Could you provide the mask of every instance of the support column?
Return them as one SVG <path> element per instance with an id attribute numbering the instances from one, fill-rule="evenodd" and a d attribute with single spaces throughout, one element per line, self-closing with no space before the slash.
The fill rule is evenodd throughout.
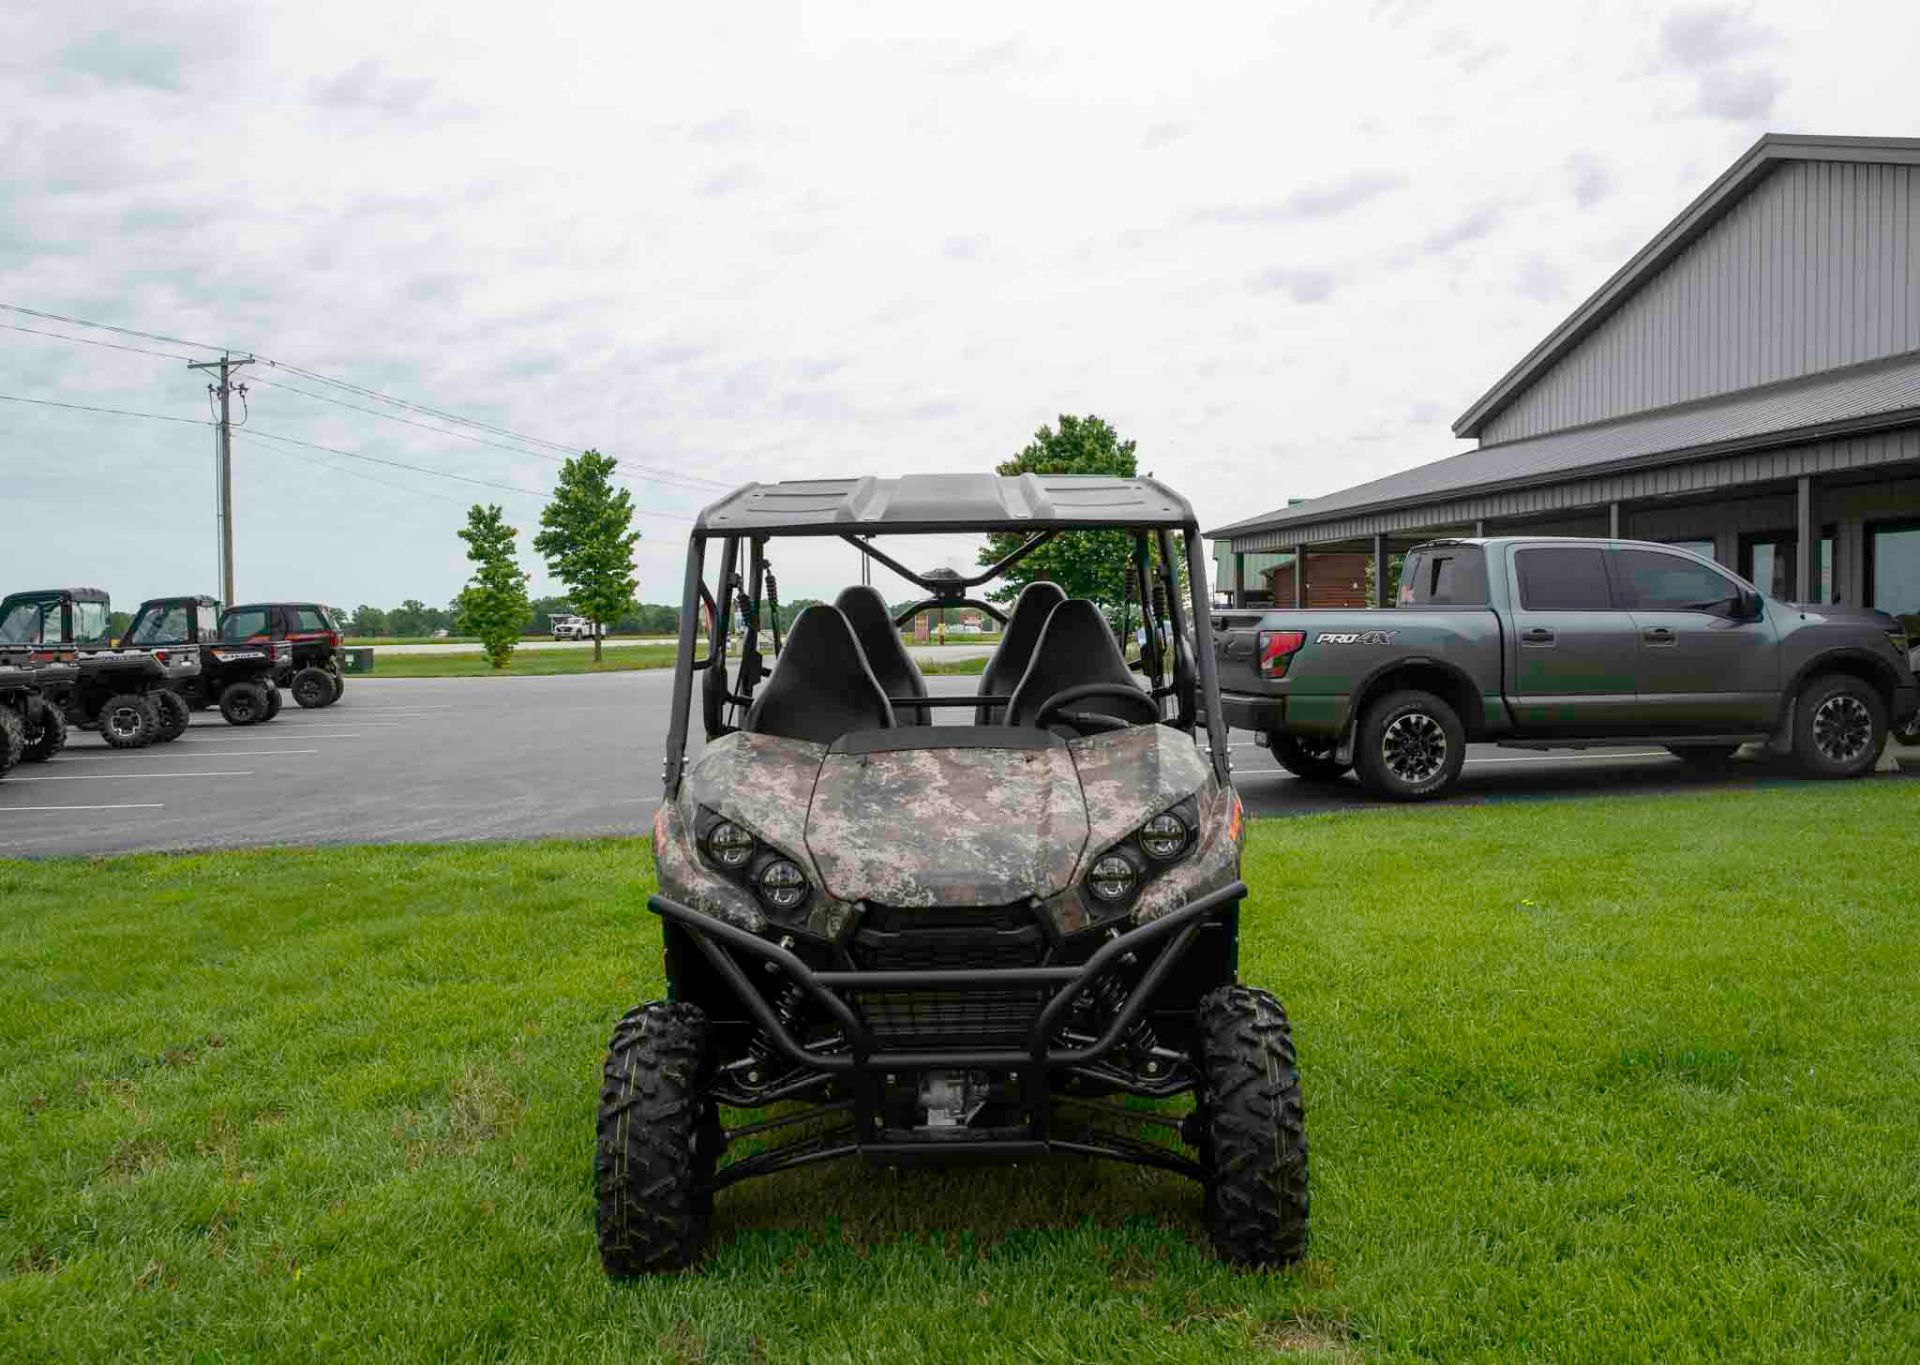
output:
<path id="1" fill-rule="evenodd" d="M 1374 587 L 1375 587 L 1373 607 L 1385 607 L 1391 604 L 1391 586 L 1389 580 L 1390 549 L 1388 538 L 1385 534 L 1376 534 L 1373 538 Z"/>
<path id="2" fill-rule="evenodd" d="M 1795 571 L 1795 595 L 1798 602 L 1809 603 L 1813 595 L 1813 564 L 1815 549 L 1811 476 L 1803 475 L 1797 479 L 1797 547 Z"/>
<path id="3" fill-rule="evenodd" d="M 1232 573 L 1231 578 L 1231 603 L 1235 608 L 1245 605 L 1245 563 L 1246 557 L 1243 553 L 1231 552 Z"/>
<path id="4" fill-rule="evenodd" d="M 1618 500 L 1613 500 L 1608 503 L 1608 536 L 1612 539 L 1620 539 L 1622 534 L 1621 528 L 1622 522 L 1620 504 Z"/>
<path id="5" fill-rule="evenodd" d="M 1487 535 L 1486 528 L 1486 523 L 1484 518 L 1475 519 L 1473 533 L 1474 538 L 1483 538 Z"/>
<path id="6" fill-rule="evenodd" d="M 1293 605 L 1297 608 L 1305 608 L 1307 601 L 1306 586 L 1307 553 L 1305 545 L 1295 545 L 1294 552 L 1293 594 L 1294 598 Z"/>

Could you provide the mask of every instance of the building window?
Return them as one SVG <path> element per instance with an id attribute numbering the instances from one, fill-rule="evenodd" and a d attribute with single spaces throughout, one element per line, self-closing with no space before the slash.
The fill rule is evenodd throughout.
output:
<path id="1" fill-rule="evenodd" d="M 1717 562 L 1715 543 L 1712 539 L 1699 539 L 1662 542 L 1676 548 L 1698 556 L 1709 561 Z"/>
<path id="2" fill-rule="evenodd" d="M 1868 605 L 1909 621 L 1920 620 L 1920 522 L 1901 522 L 1868 527 L 1867 592 Z"/>
<path id="3" fill-rule="evenodd" d="M 1792 601 L 1798 598 L 1797 578 L 1798 534 L 1793 531 L 1774 531 L 1741 536 L 1739 552 L 1739 572 L 1767 595 L 1782 600 Z M 1812 582 L 1812 601 L 1818 603 L 1834 602 L 1833 557 L 1834 526 L 1823 526 L 1815 548 Z"/>

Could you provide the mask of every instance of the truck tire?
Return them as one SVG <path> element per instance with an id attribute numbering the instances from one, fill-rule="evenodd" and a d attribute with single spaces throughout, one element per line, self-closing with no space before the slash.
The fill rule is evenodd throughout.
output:
<path id="1" fill-rule="evenodd" d="M 2 777 L 23 760 L 27 744 L 25 723 L 11 708 L 0 708 L 0 777 Z"/>
<path id="2" fill-rule="evenodd" d="M 1207 1173 L 1207 1219 L 1214 1248 L 1222 1259 L 1242 1266 L 1281 1266 L 1299 1261 L 1305 1255 L 1309 1210 L 1307 1147 L 1297 1065 L 1287 1015 L 1277 1000 L 1265 991 L 1235 984 L 1203 996 L 1197 1012 L 1201 1083 L 1198 1125 L 1202 1163 Z"/>
<path id="3" fill-rule="evenodd" d="M 21 761 L 36 763 L 47 762 L 65 747 L 68 737 L 68 727 L 65 716 L 58 707 L 42 699 L 37 699 L 28 707 L 25 731 L 25 747 Z"/>
<path id="4" fill-rule="evenodd" d="M 191 720 L 192 711 L 185 699 L 173 691 L 163 689 L 149 694 L 156 707 L 160 723 L 155 742 L 168 742 L 178 738 L 186 731 Z"/>
<path id="5" fill-rule="evenodd" d="M 326 670 L 312 665 L 296 671 L 291 681 L 291 691 L 296 704 L 305 709 L 321 708 L 331 704 L 335 697 L 334 682 Z"/>
<path id="6" fill-rule="evenodd" d="M 1328 781 L 1337 780 L 1351 770 L 1352 764 L 1340 762 L 1337 758 L 1338 741 L 1334 739 L 1306 738 L 1275 730 L 1267 734 L 1268 747 L 1283 768 L 1297 778 L 1312 781 Z"/>
<path id="7" fill-rule="evenodd" d="M 112 695 L 99 710 L 96 723 L 102 738 L 111 748 L 126 749 L 146 747 L 157 739 L 161 724 L 156 706 L 150 697 L 132 693 Z"/>
<path id="8" fill-rule="evenodd" d="M 265 685 L 267 701 L 267 710 L 264 719 L 269 722 L 276 717 L 282 708 L 283 700 L 280 690 L 277 686 Z"/>
<path id="9" fill-rule="evenodd" d="M 721 1142 L 717 1112 L 703 1094 L 711 1054 L 705 1013 L 686 1003 L 652 1002 L 628 1012 L 615 1028 L 606 1059 L 598 1108 L 596 1152 L 597 1234 L 602 1263 L 608 1274 L 622 1278 L 684 1269 L 695 1261 L 705 1242 L 713 1200 L 712 1178 Z"/>
<path id="10" fill-rule="evenodd" d="M 1455 783 L 1464 760 L 1465 730 L 1453 708 L 1441 698 L 1422 690 L 1392 692 L 1369 705 L 1360 720 L 1354 745 L 1354 767 L 1361 782 L 1371 794 L 1391 800 L 1414 801 L 1430 799 L 1446 792 Z"/>
<path id="11" fill-rule="evenodd" d="M 251 726 L 265 720 L 268 707 L 267 687 L 258 682 L 246 681 L 232 684 L 223 690 L 219 704 L 222 716 L 230 724 L 237 726 Z"/>
<path id="12" fill-rule="evenodd" d="M 1819 778 L 1848 778 L 1864 776 L 1874 769 L 1887 736 L 1887 710 L 1877 691 L 1864 681 L 1849 674 L 1825 674 L 1810 680 L 1799 693 L 1795 706 L 1792 749 L 1797 763 L 1807 775 Z"/>
<path id="13" fill-rule="evenodd" d="M 333 690 L 332 700 L 326 704 L 330 705 L 338 701 L 343 697 L 346 685 L 344 677 L 340 672 L 333 670 L 328 670 Z"/>

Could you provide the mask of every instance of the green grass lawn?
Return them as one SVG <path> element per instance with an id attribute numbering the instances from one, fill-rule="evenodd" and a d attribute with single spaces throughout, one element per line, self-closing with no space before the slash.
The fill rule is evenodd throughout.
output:
<path id="1" fill-rule="evenodd" d="M 1878 781 L 1667 797 L 1386 811 L 1262 822 L 1250 834 L 1243 975 L 1282 994 L 1294 1014 L 1305 1076 L 1314 1187 L 1312 1259 L 1289 1274 L 1237 1274 L 1208 1259 L 1192 1187 L 1169 1176 L 1072 1162 L 944 1173 L 836 1167 L 794 1172 L 720 1197 L 714 1251 L 699 1275 L 610 1285 L 595 1263 L 590 1186 L 592 1112 L 602 1045 L 618 1013 L 661 989 L 646 846 L 632 842 L 294 851 L 0 865 L 0 1359 L 1020 1360 L 1591 1360 L 1912 1360 L 1920 1350 L 1920 882 L 1911 853 L 1920 787 Z"/>
<path id="2" fill-rule="evenodd" d="M 506 670 L 493 669 L 483 654 L 377 654 L 374 676 L 414 678 L 437 677 L 495 677 L 534 676 L 672 668 L 678 654 L 675 644 L 606 646 L 601 663 L 595 664 L 588 649 L 540 650 L 517 649 Z M 921 673 L 930 675 L 981 674 L 987 661 L 984 656 L 971 659 L 939 659 L 920 662 Z"/>

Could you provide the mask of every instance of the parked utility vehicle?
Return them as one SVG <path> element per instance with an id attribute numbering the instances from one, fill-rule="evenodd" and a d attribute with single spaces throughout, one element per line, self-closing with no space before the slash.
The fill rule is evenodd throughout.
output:
<path id="1" fill-rule="evenodd" d="M 1202 1183 L 1214 1247 L 1233 1262 L 1273 1266 L 1302 1256 L 1308 1227 L 1303 1112 L 1287 1016 L 1273 996 L 1238 979 L 1242 808 L 1229 780 L 1207 619 L 1188 613 L 1180 566 L 1203 603 L 1206 563 L 1187 501 L 1153 479 L 1030 475 L 863 478 L 746 486 L 702 512 L 690 536 L 662 801 L 653 828 L 669 999 L 641 1005 L 618 1022 L 604 1066 L 596 1158 L 599 1245 L 606 1270 L 619 1276 L 685 1267 L 700 1254 L 715 1191 L 752 1176 L 842 1156 L 897 1162 L 1074 1154 L 1154 1165 Z M 1011 611 L 973 597 L 1055 539 L 1119 533 L 1134 579 L 1122 617 L 1149 616 L 1148 654 L 1130 668 L 1100 607 L 1039 581 L 1021 591 Z M 770 551 L 790 539 L 836 538 L 927 594 L 895 618 L 871 586 L 801 610 L 782 640 Z M 976 691 L 932 696 L 899 635 L 919 612 L 966 605 L 1007 624 L 1004 637 Z M 974 577 L 908 567 L 914 537 L 1009 532 L 1019 545 Z M 687 730 L 696 707 L 707 742 L 689 762 Z M 729 659 L 737 616 L 745 616 L 742 653 Z M 772 639 L 772 671 L 761 654 L 762 622 Z"/>
<path id="2" fill-rule="evenodd" d="M 227 644 L 275 647 L 277 685 L 287 688 L 298 705 L 306 709 L 330 706 L 341 698 L 345 689 L 340 628 L 330 609 L 315 602 L 266 602 L 230 606 L 219 618 L 219 636 Z"/>
<path id="3" fill-rule="evenodd" d="M 604 638 L 607 632 L 604 625 L 598 625 L 587 618 L 576 615 L 557 615 L 550 618 L 552 638 L 557 641 L 575 639 Z"/>
<path id="4" fill-rule="evenodd" d="M 73 671 L 70 665 L 47 665 L 28 667 L 0 663 L 0 777 L 22 762 L 43 762 L 57 754 L 67 741 L 67 725 L 59 709 L 42 694 L 43 684 L 67 681 Z"/>
<path id="5" fill-rule="evenodd" d="M 1858 777 L 1872 770 L 1890 729 L 1909 722 L 1919 697 L 1899 622 L 1884 612 L 1777 602 L 1707 559 L 1661 544 L 1596 539 L 1512 537 L 1430 542 L 1407 554 L 1394 610 L 1217 610 L 1213 615 L 1226 721 L 1264 735 L 1280 763 L 1300 778 L 1333 779 L 1352 769 L 1370 791 L 1393 800 L 1439 796 L 1455 782 L 1470 740 L 1539 749 L 1658 743 L 1696 767 L 1723 764 L 1745 743 L 1769 744 L 1816 777 Z"/>
<path id="6" fill-rule="evenodd" d="M 117 748 L 136 748 L 177 738 L 185 729 L 190 713 L 168 685 L 191 676 L 198 668 L 198 660 L 185 652 L 116 648 L 108 638 L 111 599 L 99 589 L 71 588 L 15 593 L 0 601 L 0 663 L 46 670 L 39 683 L 44 697 L 59 708 L 68 724 L 97 729 L 107 744 Z"/>
<path id="7" fill-rule="evenodd" d="M 205 595 L 149 599 L 140 606 L 121 639 L 121 646 L 163 651 L 171 656 L 190 655 L 198 662 L 195 669 L 169 679 L 169 688 L 185 706 L 195 710 L 217 705 L 225 721 L 240 727 L 274 719 L 282 706 L 275 676 L 291 653 L 286 642 L 238 644 L 222 641 L 217 630 L 221 612 L 219 601 Z"/>

